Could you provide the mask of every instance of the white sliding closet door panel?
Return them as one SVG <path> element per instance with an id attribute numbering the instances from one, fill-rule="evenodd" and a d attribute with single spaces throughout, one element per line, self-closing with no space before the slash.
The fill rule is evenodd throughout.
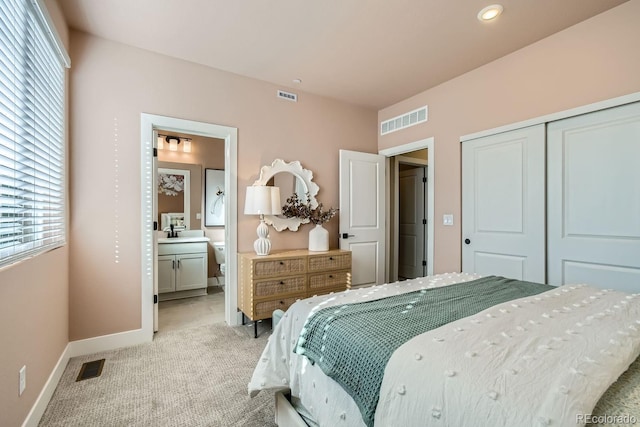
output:
<path id="1" fill-rule="evenodd" d="M 632 292 L 640 292 L 640 102 L 567 119 L 548 124 L 548 270 L 550 284 L 585 283 L 605 288 L 612 288 Z"/>
<path id="2" fill-rule="evenodd" d="M 545 282 L 545 128 L 543 124 L 467 141 L 462 144 L 462 272 L 499 275 L 516 279 Z"/>

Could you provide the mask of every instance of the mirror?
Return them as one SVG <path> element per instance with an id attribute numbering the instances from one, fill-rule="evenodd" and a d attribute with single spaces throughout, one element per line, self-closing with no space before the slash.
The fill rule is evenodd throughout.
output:
<path id="1" fill-rule="evenodd" d="M 158 221 L 161 231 L 166 231 L 170 229 L 170 225 L 174 225 L 174 229 L 181 230 L 186 230 L 190 229 L 190 170 L 163 168 L 158 168 Z"/>
<path id="2" fill-rule="evenodd" d="M 288 163 L 281 159 L 277 159 L 269 166 L 262 166 L 259 179 L 255 181 L 253 185 L 271 185 L 280 187 L 281 201 L 281 206 L 285 204 L 287 198 L 296 193 L 299 199 L 305 200 L 307 192 L 310 199 L 310 204 L 312 208 L 317 207 L 318 203 L 315 197 L 319 190 L 319 186 L 312 181 L 313 173 L 309 170 L 302 167 L 299 161 L 295 161 Z M 281 215 L 276 216 L 272 215 L 265 215 L 264 219 L 266 223 L 273 226 L 276 231 L 282 231 L 288 229 L 293 231 L 297 231 L 300 225 L 309 221 L 296 218 L 287 218 Z"/>

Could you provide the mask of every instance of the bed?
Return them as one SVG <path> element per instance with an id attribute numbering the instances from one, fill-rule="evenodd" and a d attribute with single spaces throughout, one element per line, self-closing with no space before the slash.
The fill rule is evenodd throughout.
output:
<path id="1" fill-rule="evenodd" d="M 296 425 L 286 419 L 288 402 L 307 425 L 330 426 L 557 426 L 597 424 L 630 424 L 640 414 L 637 408 L 638 355 L 640 351 L 640 296 L 582 285 L 556 287 L 526 283 L 462 273 L 450 273 L 343 292 L 301 300 L 292 305 L 275 328 L 254 371 L 249 387 L 250 396 L 264 390 L 277 392 L 279 425 Z M 377 316 L 369 309 L 374 306 L 393 309 Z M 387 326 L 395 317 L 403 321 L 395 332 Z M 372 336 L 386 337 L 368 349 Z M 624 382 L 616 381 L 633 364 Z M 524 294 L 511 291 L 519 286 Z M 355 317 L 359 310 L 365 317 Z M 423 324 L 424 332 L 415 324 Z"/>

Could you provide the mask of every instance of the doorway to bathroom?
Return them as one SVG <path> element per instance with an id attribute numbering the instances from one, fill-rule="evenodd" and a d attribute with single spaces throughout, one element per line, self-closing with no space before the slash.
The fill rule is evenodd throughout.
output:
<path id="1" fill-rule="evenodd" d="M 226 268 L 224 192 L 225 143 L 223 139 L 207 137 L 158 128 L 156 132 L 157 144 L 157 179 L 158 267 L 158 315 L 157 330 L 162 332 L 224 321 L 225 313 L 224 297 Z"/>
<path id="2" fill-rule="evenodd" d="M 167 266 L 191 267 L 190 273 L 186 267 L 182 275 L 174 277 L 178 287 L 164 291 L 169 292 L 184 292 L 184 296 L 207 295 L 201 288 L 224 300 L 224 321 L 230 325 L 238 325 L 240 321 L 237 312 L 237 291 L 234 286 L 227 286 L 222 290 L 222 282 L 236 283 L 237 268 L 234 257 L 229 257 L 226 264 L 224 279 L 220 278 L 219 264 L 215 260 L 210 263 L 208 258 L 215 259 L 213 243 L 221 243 L 227 253 L 235 253 L 237 249 L 237 183 L 235 179 L 237 172 L 237 129 L 227 126 L 141 113 L 141 143 L 142 243 L 141 247 L 142 269 L 141 279 L 142 285 L 142 332 L 150 338 L 158 327 L 158 307 L 161 299 L 158 284 L 159 275 L 167 272 Z M 175 171 L 188 171 L 189 179 L 195 163 L 196 178 L 188 181 L 200 186 L 197 196 L 189 197 L 189 203 L 182 199 L 182 210 L 176 206 L 165 209 L 178 212 L 165 212 L 163 217 L 158 210 L 158 157 L 163 150 L 169 155 L 162 157 L 163 165 Z M 219 170 L 224 178 L 214 194 L 222 204 L 224 223 L 211 225 L 206 214 L 206 175 L 208 170 Z M 211 138 L 224 148 L 216 157 L 224 166 L 216 168 L 193 161 L 185 161 L 188 155 L 193 156 L 198 152 L 196 138 Z M 170 231 L 188 240 L 171 248 L 173 257 L 171 261 L 164 259 L 159 263 L 159 241 L 176 243 L 175 238 L 168 238 Z M 205 241 L 204 250 L 201 244 L 197 251 L 188 250 L 185 258 L 183 243 Z M 193 271 L 204 270 L 205 284 L 190 288 L 196 281 Z M 169 176 L 165 186 L 180 185 L 180 176 L 175 177 Z M 208 307 L 219 314 L 223 311 L 215 307 Z M 220 202 L 215 208 L 220 209 Z M 200 252 L 194 255 L 190 252 Z"/>

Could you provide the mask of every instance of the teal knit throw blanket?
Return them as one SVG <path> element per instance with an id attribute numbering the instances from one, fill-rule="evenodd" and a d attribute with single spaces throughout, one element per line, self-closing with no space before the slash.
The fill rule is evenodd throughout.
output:
<path id="1" fill-rule="evenodd" d="M 459 319 L 476 314 L 497 304 L 541 293 L 554 288 L 548 285 L 519 281 L 496 276 L 489 277 L 447 286 L 422 290 L 372 301 L 329 307 L 318 311 L 307 319 L 294 351 L 308 358 L 311 363 L 317 363 L 324 373 L 336 381 L 350 394 L 361 411 L 366 426 L 372 426 L 386 364 L 395 350 L 413 337 Z"/>

